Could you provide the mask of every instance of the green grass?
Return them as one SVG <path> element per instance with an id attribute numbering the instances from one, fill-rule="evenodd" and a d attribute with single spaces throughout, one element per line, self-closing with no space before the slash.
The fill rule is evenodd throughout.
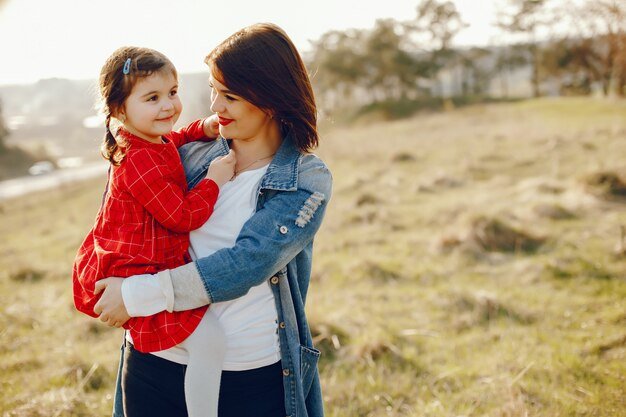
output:
<path id="1" fill-rule="evenodd" d="M 591 99 L 545 99 L 514 103 L 473 106 L 454 111 L 325 132 L 319 152 L 334 174 L 334 196 L 316 242 L 314 270 L 306 307 L 316 343 L 323 352 L 320 368 L 327 415 L 331 417 L 355 416 L 621 416 L 626 410 L 626 257 L 615 252 L 621 225 L 626 225 L 626 202 L 592 193 L 584 184 L 590 174 L 609 171 L 626 178 L 626 103 Z M 107 416 L 110 412 L 121 334 L 72 309 L 70 270 L 75 250 L 92 223 L 105 179 L 98 180 L 1 204 L 0 245 L 0 408 L 6 416 Z M 541 244 L 529 251 L 511 249 L 478 227 L 476 219 L 492 220 L 499 228 L 542 238 Z"/>

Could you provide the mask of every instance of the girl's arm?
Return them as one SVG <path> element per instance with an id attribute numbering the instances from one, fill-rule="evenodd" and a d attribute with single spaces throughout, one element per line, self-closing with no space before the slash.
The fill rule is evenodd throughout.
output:
<path id="1" fill-rule="evenodd" d="M 162 225 L 168 229 L 178 233 L 187 232 L 199 228 L 211 215 L 219 193 L 219 188 L 215 181 L 208 179 L 202 179 L 194 189 L 186 193 L 183 188 L 171 179 L 170 170 L 161 156 L 156 152 L 150 149 L 140 149 L 127 156 L 126 167 L 124 174 L 124 182 L 131 195 Z"/>
<path id="2" fill-rule="evenodd" d="M 165 136 L 174 143 L 177 148 L 193 141 L 200 140 L 215 140 L 219 135 L 219 127 L 218 120 L 216 115 L 213 115 L 204 119 L 194 121 L 191 124 L 176 131 L 171 132 Z"/>

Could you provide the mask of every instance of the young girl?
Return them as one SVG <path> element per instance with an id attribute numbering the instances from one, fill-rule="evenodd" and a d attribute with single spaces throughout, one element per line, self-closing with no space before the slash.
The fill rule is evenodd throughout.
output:
<path id="1" fill-rule="evenodd" d="M 96 281 L 109 276 L 125 277 L 145 273 L 153 274 L 188 263 L 189 232 L 203 225 L 212 213 L 220 188 L 233 177 L 236 160 L 232 152 L 211 164 L 206 176 L 193 190 L 189 191 L 177 148 L 191 141 L 216 137 L 217 122 L 210 118 L 196 121 L 176 132 L 171 131 L 183 108 L 177 93 L 177 73 L 173 65 L 163 54 L 147 48 L 123 47 L 114 52 L 103 66 L 100 77 L 100 92 L 106 117 L 106 133 L 102 149 L 103 156 L 111 163 L 108 188 L 94 225 L 79 249 L 73 268 L 74 304 L 79 311 L 95 317 L 94 306 L 98 300 Z M 157 353 L 177 346 L 188 354 L 188 365 L 185 376 L 185 395 L 189 416 L 216 416 L 221 370 L 225 347 L 223 329 L 206 307 L 180 312 L 172 312 L 172 306 L 164 306 L 164 311 L 153 316 L 132 318 L 123 327 L 128 330 L 127 335 L 138 351 Z M 114 134 L 110 127 L 112 117 L 122 125 Z M 144 386 L 149 389 L 150 380 L 147 375 Z"/>

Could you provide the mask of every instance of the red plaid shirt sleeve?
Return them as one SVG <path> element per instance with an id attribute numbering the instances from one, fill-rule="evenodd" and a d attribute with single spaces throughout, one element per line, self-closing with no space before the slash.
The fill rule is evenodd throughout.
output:
<path id="1" fill-rule="evenodd" d="M 208 220 L 212 212 L 219 193 L 219 188 L 215 182 L 207 179 L 203 180 L 192 190 L 186 193 L 186 189 L 181 188 L 170 174 L 170 170 L 165 160 L 155 151 L 148 149 L 140 149 L 127 156 L 125 176 L 124 180 L 131 195 L 164 227 L 175 232 L 182 233 L 197 229 Z"/>
<path id="2" fill-rule="evenodd" d="M 177 149 L 178 148 L 190 142 L 198 140 L 214 140 L 214 138 L 208 138 L 205 133 L 203 128 L 204 118 L 193 122 L 187 126 L 182 128 L 177 131 L 173 131 L 164 136 L 174 143 Z"/>
<path id="3" fill-rule="evenodd" d="M 97 273 L 97 258 L 95 250 L 93 228 L 86 237 L 80 247 L 73 265 L 73 297 L 75 307 L 81 312 L 93 317 L 99 316 L 92 310 L 100 297 L 93 293 L 95 289 L 95 283 L 98 278 Z"/>

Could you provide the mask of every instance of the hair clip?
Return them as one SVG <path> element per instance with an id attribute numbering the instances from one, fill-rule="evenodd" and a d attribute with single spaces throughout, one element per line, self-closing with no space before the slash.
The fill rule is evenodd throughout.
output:
<path id="1" fill-rule="evenodd" d="M 123 74 L 125 75 L 129 74 L 130 70 L 131 58 L 128 58 L 125 62 L 123 69 Z"/>

